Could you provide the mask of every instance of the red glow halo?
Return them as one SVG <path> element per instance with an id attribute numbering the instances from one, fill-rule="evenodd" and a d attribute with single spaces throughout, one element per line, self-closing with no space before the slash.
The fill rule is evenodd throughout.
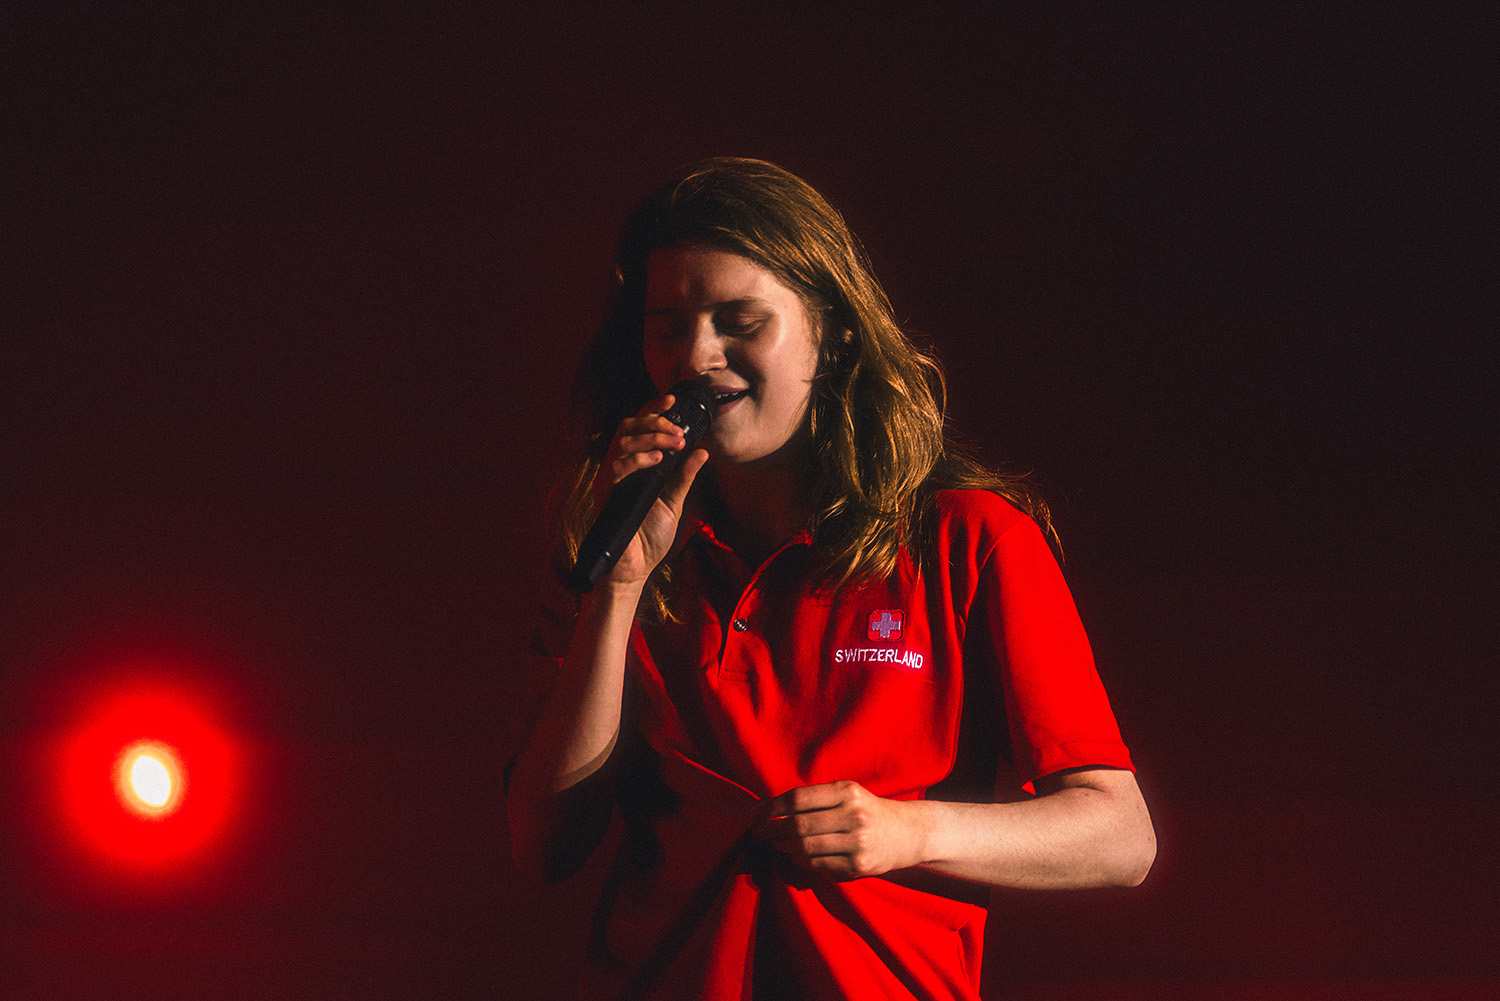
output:
<path id="1" fill-rule="evenodd" d="M 235 803 L 238 764 L 235 746 L 215 720 L 201 697 L 180 688 L 144 681 L 117 687 L 90 700 L 83 714 L 86 720 L 65 738 L 59 762 L 61 805 L 65 819 L 84 855 L 118 875 L 159 881 L 187 875 L 213 860 L 208 850 L 229 824 Z M 138 752 L 154 748 L 174 779 L 172 795 L 162 806 L 153 809 L 128 792 L 129 775 L 121 774 Z"/>

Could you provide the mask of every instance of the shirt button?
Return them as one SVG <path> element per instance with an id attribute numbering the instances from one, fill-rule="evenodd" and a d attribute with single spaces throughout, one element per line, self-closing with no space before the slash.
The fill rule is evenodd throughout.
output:
<path id="1" fill-rule="evenodd" d="M 732 628 L 738 632 L 745 632 L 748 628 L 748 622 L 742 618 L 737 618 L 732 621 Z"/>

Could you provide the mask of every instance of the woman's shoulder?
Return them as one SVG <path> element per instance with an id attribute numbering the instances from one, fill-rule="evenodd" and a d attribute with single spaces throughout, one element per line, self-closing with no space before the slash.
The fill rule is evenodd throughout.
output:
<path id="1" fill-rule="evenodd" d="M 976 528 L 997 536 L 1025 524 L 1037 529 L 1036 523 L 1031 517 L 1002 495 L 991 490 L 979 488 L 954 488 L 938 490 L 933 495 L 933 503 L 940 527 L 947 528 L 969 527 Z"/>
<path id="2" fill-rule="evenodd" d="M 932 498 L 932 513 L 927 538 L 942 554 L 945 561 L 983 562 L 993 555 L 1027 554 L 1035 556 L 1045 553 L 1051 558 L 1056 559 L 1043 528 L 1030 514 L 998 492 L 981 488 L 956 488 L 936 491 Z"/>
<path id="3" fill-rule="evenodd" d="M 985 574 L 997 573 L 1008 579 L 1031 580 L 1039 575 L 1055 575 L 1058 570 L 1058 558 L 1041 526 L 1031 515 L 1001 494 L 981 488 L 942 489 L 933 495 L 933 515 L 924 545 L 927 572 L 944 568 L 960 590 L 971 591 Z"/>

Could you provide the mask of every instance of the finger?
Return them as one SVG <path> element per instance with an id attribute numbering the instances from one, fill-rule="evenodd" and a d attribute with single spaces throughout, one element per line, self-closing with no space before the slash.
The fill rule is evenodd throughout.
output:
<path id="1" fill-rule="evenodd" d="M 659 463 L 669 453 L 681 450 L 686 444 L 684 435 L 678 428 L 659 416 L 650 414 L 626 419 L 617 430 L 601 469 L 602 475 L 595 482 L 596 493 L 604 492 L 632 473 Z"/>
<path id="2" fill-rule="evenodd" d="M 610 447 L 618 448 L 622 439 L 630 435 L 645 432 L 660 432 L 679 435 L 680 429 L 662 416 L 663 411 L 667 409 L 671 396 L 649 401 L 635 414 L 622 419 L 616 427 Z"/>
<path id="3" fill-rule="evenodd" d="M 877 873 L 862 871 L 857 861 L 847 854 L 834 854 L 798 860 L 794 860 L 806 868 L 823 874 L 837 881 L 846 881 Z"/>
<path id="4" fill-rule="evenodd" d="M 623 435 L 613 443 L 611 456 L 612 460 L 626 458 L 637 453 L 677 451 L 686 446 L 685 438 L 680 432 L 672 431 L 643 432 Z"/>
<path id="5" fill-rule="evenodd" d="M 646 413 L 622 420 L 617 427 L 615 445 L 619 444 L 620 440 L 632 435 L 658 433 L 680 438 L 684 434 L 683 430 L 661 415 L 653 413 Z"/>
<path id="6" fill-rule="evenodd" d="M 657 412 L 644 411 L 640 414 L 621 421 L 610 444 L 611 455 L 626 452 L 643 451 L 679 443 L 685 440 L 684 431 Z"/>
<path id="7" fill-rule="evenodd" d="M 850 843 L 846 834 L 831 834 L 788 841 L 774 841 L 770 843 L 772 848 L 800 862 L 807 863 L 817 859 L 841 856 L 850 857 L 855 847 Z"/>
<path id="8" fill-rule="evenodd" d="M 796 865 L 840 881 L 875 875 L 888 870 L 884 867 L 871 865 L 863 855 L 859 845 L 849 840 L 847 834 L 809 840 L 785 846 L 780 845 L 774 846 Z"/>
<path id="9" fill-rule="evenodd" d="M 848 834 L 851 830 L 850 819 L 842 810 L 830 809 L 774 818 L 763 823 L 756 830 L 757 835 L 777 846 L 787 846 L 803 842 L 807 839 Z"/>
<path id="10" fill-rule="evenodd" d="M 671 409 L 676 399 L 671 393 L 667 395 L 648 401 L 633 419 L 647 421 L 658 421 L 665 426 L 673 426 L 670 421 L 666 421 L 661 415 Z"/>
<path id="11" fill-rule="evenodd" d="M 803 838 L 797 844 L 797 854 L 810 861 L 835 858 L 849 859 L 860 848 L 859 844 L 847 833 L 839 832 Z"/>
<path id="12" fill-rule="evenodd" d="M 641 432 L 621 436 L 614 447 L 622 458 L 637 453 L 655 451 L 659 452 L 680 450 L 685 444 L 685 437 L 675 430 L 669 431 Z"/>
<path id="13" fill-rule="evenodd" d="M 654 401 L 635 415 L 626 418 L 620 422 L 619 427 L 623 428 L 646 427 L 682 430 L 682 428 L 664 416 L 665 410 L 671 408 L 657 409 L 662 401 Z M 671 400 L 668 396 L 665 400 Z"/>
<path id="14" fill-rule="evenodd" d="M 763 816 L 771 818 L 834 808 L 846 801 L 850 794 L 853 783 L 846 781 L 828 783 L 798 787 L 767 800 L 763 808 Z"/>
<path id="15" fill-rule="evenodd" d="M 611 488 L 630 475 L 638 471 L 659 464 L 665 456 L 664 452 L 657 450 L 649 450 L 623 454 L 610 463 L 607 485 Z"/>

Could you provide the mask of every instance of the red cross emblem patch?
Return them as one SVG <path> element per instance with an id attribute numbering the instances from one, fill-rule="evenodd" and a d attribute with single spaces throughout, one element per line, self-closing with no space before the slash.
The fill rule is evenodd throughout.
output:
<path id="1" fill-rule="evenodd" d="M 901 638 L 903 630 L 903 611 L 898 610 L 877 610 L 870 613 L 868 621 L 868 630 L 867 635 L 870 640 L 894 641 Z"/>

